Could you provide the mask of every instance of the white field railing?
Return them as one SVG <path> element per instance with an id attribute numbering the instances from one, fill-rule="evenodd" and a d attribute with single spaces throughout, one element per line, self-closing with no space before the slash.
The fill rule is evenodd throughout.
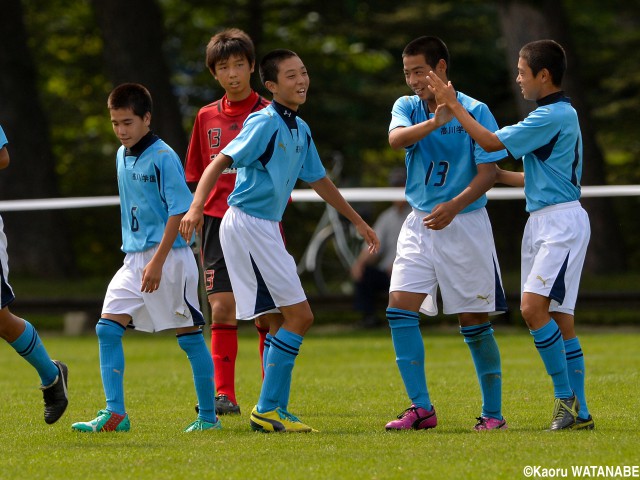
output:
<path id="1" fill-rule="evenodd" d="M 112 206 L 119 205 L 119 196 L 101 196 L 99 197 L 79 197 L 36 199 L 10 200 L 0 201 L 0 212 L 81 208 Z M 341 188 L 340 192 L 348 202 L 386 201 L 404 200 L 404 188 Z M 603 186 L 582 186 L 582 197 L 603 197 L 640 196 L 640 185 L 607 185 Z M 493 188 L 486 193 L 490 200 L 501 200 L 524 199 L 524 190 L 520 188 Z M 295 189 L 292 193 L 293 202 L 317 202 L 324 201 L 311 189 Z"/>

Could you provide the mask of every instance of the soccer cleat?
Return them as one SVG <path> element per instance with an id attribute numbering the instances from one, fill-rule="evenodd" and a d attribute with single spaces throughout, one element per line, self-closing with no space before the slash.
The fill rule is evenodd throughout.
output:
<path id="1" fill-rule="evenodd" d="M 586 419 L 583 419 L 579 417 L 577 417 L 576 421 L 572 428 L 574 430 L 593 430 L 595 427 L 594 421 L 591 415 Z"/>
<path id="2" fill-rule="evenodd" d="M 54 359 L 53 362 L 58 369 L 59 373 L 54 382 L 47 386 L 41 386 L 45 405 L 44 410 L 44 419 L 47 424 L 53 424 L 62 416 L 66 409 L 68 404 L 68 394 L 67 390 L 68 372 L 67 366 L 63 363 Z"/>
<path id="3" fill-rule="evenodd" d="M 478 421 L 473 430 L 479 431 L 496 430 L 505 430 L 508 428 L 507 423 L 504 417 L 500 420 L 494 418 L 481 416 L 476 418 L 477 422 Z"/>
<path id="4" fill-rule="evenodd" d="M 576 423 L 579 407 L 579 403 L 577 398 L 575 395 L 566 399 L 555 398 L 553 417 L 549 430 L 553 431 L 567 429 L 573 429 Z"/>
<path id="5" fill-rule="evenodd" d="M 250 418 L 250 423 L 251 427 L 254 431 L 258 431 L 266 433 L 275 432 L 291 432 L 295 433 L 316 431 L 311 427 L 303 423 L 295 416 L 279 407 L 274 410 L 264 413 L 259 413 L 256 406 L 251 413 Z"/>
<path id="6" fill-rule="evenodd" d="M 386 430 L 407 430 L 412 429 L 416 430 L 433 428 L 437 426 L 437 417 L 433 405 L 430 411 L 423 408 L 413 405 L 399 414 L 397 419 L 389 422 L 385 425 Z"/>
<path id="7" fill-rule="evenodd" d="M 215 423 L 211 423 L 198 418 L 184 429 L 184 432 L 189 432 L 209 430 L 221 430 L 222 426 L 219 418 Z"/>
<path id="8" fill-rule="evenodd" d="M 217 415 L 240 415 L 240 409 L 239 405 L 234 403 L 229 399 L 227 395 L 223 394 L 220 394 L 215 397 L 215 410 Z"/>
<path id="9" fill-rule="evenodd" d="M 130 430 L 130 423 L 128 414 L 121 415 L 105 410 L 100 410 L 98 413 L 96 418 L 88 422 L 79 422 L 72 424 L 72 430 L 83 432 L 91 432 L 95 433 L 100 432 L 114 431 L 119 432 L 125 432 Z"/>

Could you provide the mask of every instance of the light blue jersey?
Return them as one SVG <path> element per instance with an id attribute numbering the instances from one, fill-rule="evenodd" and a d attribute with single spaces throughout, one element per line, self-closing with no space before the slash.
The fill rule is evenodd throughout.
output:
<path id="1" fill-rule="evenodd" d="M 2 128 L 2 126 L 0 126 L 0 149 L 4 147 L 8 142 L 6 135 Z"/>
<path id="2" fill-rule="evenodd" d="M 262 110 L 252 114 L 247 118 L 240 133 L 221 152 L 233 159 L 232 168 L 238 169 L 234 190 L 228 198 L 228 205 L 235 206 L 251 216 L 274 221 L 281 221 L 286 206 L 298 178 L 309 183 L 319 180 L 326 176 L 326 172 L 319 157 L 308 126 L 296 113 L 274 102 Z"/>
<path id="3" fill-rule="evenodd" d="M 117 171 L 121 210 L 122 239 L 123 239 L 122 250 L 127 253 L 144 251 L 157 245 L 161 242 L 169 216 L 185 213 L 189 208 L 193 197 L 186 183 L 184 171 L 178 156 L 166 143 L 150 132 L 131 149 L 126 149 L 123 145 L 117 152 Z M 171 248 L 178 248 L 188 245 L 179 234 Z"/>
<path id="4" fill-rule="evenodd" d="M 497 131 L 496 135 L 515 158 L 524 158 L 526 211 L 533 212 L 547 206 L 579 200 L 581 190 L 580 183 L 582 172 L 583 146 L 577 113 L 562 91 L 548 96 L 538 102 L 538 107 L 522 121 L 515 125 L 505 127 Z"/>
<path id="5" fill-rule="evenodd" d="M 487 153 L 476 144 L 466 132 L 458 121 L 454 118 L 413 145 L 406 147 L 407 182 L 405 190 L 407 201 L 414 209 L 429 213 L 436 205 L 450 200 L 458 195 L 465 189 L 477 174 L 477 164 L 497 162 L 507 156 L 506 151 Z M 427 105 L 417 96 L 403 96 L 394 103 L 389 131 L 399 127 L 409 127 L 433 118 L 434 114 L 427 112 Z M 491 131 L 497 130 L 497 123 L 486 105 L 458 91 L 457 98 L 467 111 L 480 123 Z M 486 206 L 486 197 L 484 194 L 460 212 L 466 213 Z"/>

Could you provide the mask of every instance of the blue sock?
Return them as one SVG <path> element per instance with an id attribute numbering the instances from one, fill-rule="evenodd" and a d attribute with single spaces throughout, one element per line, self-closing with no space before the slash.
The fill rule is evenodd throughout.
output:
<path id="1" fill-rule="evenodd" d="M 265 375 L 257 407 L 258 412 L 263 413 L 273 410 L 279 407 L 284 408 L 279 404 L 285 392 L 289 391 L 291 380 L 291 373 L 303 339 L 300 335 L 288 331 L 281 327 L 276 335 L 271 337 L 271 343 L 268 354 L 265 371 Z"/>
<path id="2" fill-rule="evenodd" d="M 125 364 L 124 354 L 122 342 L 122 338 L 125 332 L 125 327 L 118 323 L 107 319 L 101 318 L 96 325 L 96 332 L 98 337 L 99 345 L 100 367 L 104 391 L 106 398 L 106 409 L 111 412 L 121 415 L 127 414 L 124 403 L 124 391 L 123 380 Z"/>
<path id="3" fill-rule="evenodd" d="M 500 353 L 490 321 L 479 325 L 461 327 L 460 331 L 471 352 L 482 394 L 482 416 L 502 420 L 501 406 L 502 381 Z"/>
<path id="4" fill-rule="evenodd" d="M 24 320 L 25 326 L 25 330 L 15 341 L 9 344 L 16 350 L 16 352 L 31 364 L 35 368 L 39 375 L 43 386 L 51 385 L 55 381 L 59 371 L 49 356 L 36 330 L 28 321 Z"/>
<path id="5" fill-rule="evenodd" d="M 580 343 L 577 337 L 564 341 L 568 373 L 570 384 L 578 399 L 579 403 L 579 412 L 578 416 L 583 419 L 587 419 L 590 414 L 587 406 L 585 392 L 585 366 L 583 354 Z"/>
<path id="6" fill-rule="evenodd" d="M 432 406 L 427 387 L 424 362 L 425 356 L 424 345 L 419 326 L 419 313 L 395 308 L 388 308 L 386 314 L 391 330 L 392 339 L 396 355 L 396 361 L 408 395 L 414 405 L 431 411 Z"/>
<path id="7" fill-rule="evenodd" d="M 198 401 L 199 411 L 198 417 L 202 420 L 210 423 L 214 423 L 218 420 L 215 411 L 215 404 L 214 368 L 211 355 L 208 350 L 201 330 L 188 333 L 177 335 L 178 344 L 182 350 L 186 353 L 191 365 L 196 393 Z"/>
<path id="8" fill-rule="evenodd" d="M 569 398 L 574 395 L 569 382 L 567 367 L 567 363 L 564 350 L 564 344 L 560 330 L 555 321 L 551 318 L 547 324 L 539 329 L 530 331 L 534 338 L 534 342 L 546 368 L 547 373 L 551 376 L 553 382 L 555 398 Z"/>

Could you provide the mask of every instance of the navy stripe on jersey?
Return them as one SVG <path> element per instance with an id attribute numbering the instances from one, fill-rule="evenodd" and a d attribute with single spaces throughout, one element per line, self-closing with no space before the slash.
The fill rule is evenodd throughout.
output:
<path id="1" fill-rule="evenodd" d="M 580 162 L 580 155 L 579 150 L 580 146 L 580 142 L 581 141 L 577 140 L 574 149 L 574 160 L 572 164 L 572 169 L 571 180 L 570 180 L 573 185 L 578 186 L 577 171 L 576 171 Z"/>
<path id="2" fill-rule="evenodd" d="M 568 263 L 570 252 L 569 252 L 566 257 L 560 270 L 555 280 L 550 292 L 549 297 L 554 300 L 556 300 L 561 305 L 563 301 L 565 296 L 566 291 L 565 286 L 565 275 Z"/>
<path id="3" fill-rule="evenodd" d="M 257 160 L 265 167 L 269 162 L 272 158 L 275 146 L 275 142 L 277 135 L 277 130 L 272 136 L 264 152 L 259 156 Z"/>
<path id="4" fill-rule="evenodd" d="M 540 147 L 532 152 L 538 159 L 544 162 L 550 157 L 557 142 L 560 135 L 559 131 L 547 144 Z"/>
<path id="5" fill-rule="evenodd" d="M 257 283 L 256 300 L 254 309 L 254 313 L 257 314 L 265 312 L 276 308 L 275 303 L 257 266 L 251 254 L 250 257 Z"/>

